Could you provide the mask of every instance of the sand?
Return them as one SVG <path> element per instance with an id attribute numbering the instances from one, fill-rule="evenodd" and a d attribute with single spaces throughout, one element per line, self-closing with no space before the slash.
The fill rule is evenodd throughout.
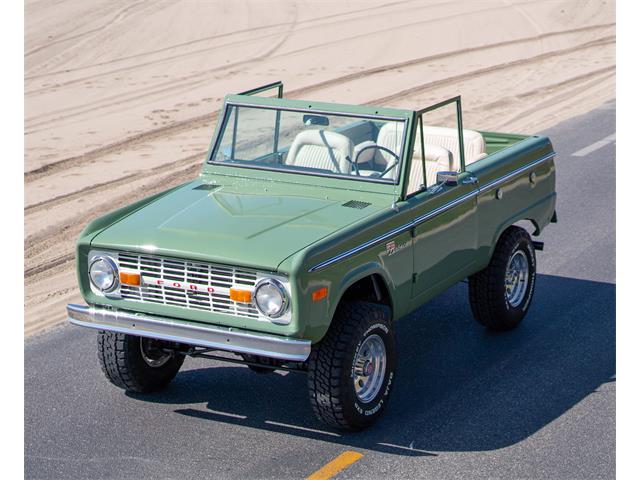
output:
<path id="1" fill-rule="evenodd" d="M 418 108 L 454 95 L 462 94 L 465 127 L 531 134 L 590 110 L 615 97 L 615 5 L 613 0 L 516 2 L 507 1 L 305 2 L 147 2 L 26 0 L 25 13 L 25 335 L 30 335 L 65 321 L 65 303 L 81 301 L 75 279 L 74 242 L 81 229 L 96 216 L 196 176 L 211 138 L 222 96 L 281 79 L 288 97 L 340 102 Z"/>

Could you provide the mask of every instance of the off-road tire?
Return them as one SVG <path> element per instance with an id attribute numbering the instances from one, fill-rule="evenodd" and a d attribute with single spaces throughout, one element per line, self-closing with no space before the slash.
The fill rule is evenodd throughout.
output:
<path id="1" fill-rule="evenodd" d="M 468 285 L 471 309 L 475 319 L 489 330 L 500 331 L 510 330 L 518 326 L 525 316 L 530 306 L 535 287 L 536 273 L 536 260 L 534 246 L 527 231 L 519 227 L 511 226 L 501 235 L 489 264 L 486 268 L 470 277 Z M 505 283 L 508 265 L 512 257 L 519 249 L 523 252 L 528 264 L 528 282 L 521 302 L 516 306 L 511 305 L 508 300 Z"/>
<path id="2" fill-rule="evenodd" d="M 330 328 L 321 342 L 313 346 L 308 363 L 308 387 L 312 408 L 318 419 L 333 427 L 350 430 L 360 430 L 373 424 L 381 415 L 387 403 L 396 372 L 396 349 L 389 308 L 382 305 L 360 301 L 342 303 L 338 308 Z M 354 374 L 356 354 L 367 337 L 378 335 L 383 341 L 386 353 L 386 366 L 381 386 L 377 394 L 369 401 L 364 403 L 358 398 L 354 384 Z"/>
<path id="3" fill-rule="evenodd" d="M 141 337 L 119 333 L 100 331 L 97 338 L 99 364 L 107 379 L 116 386 L 131 392 L 142 393 L 148 393 L 160 390 L 167 386 L 176 375 L 184 361 L 184 355 L 174 354 L 160 366 L 152 367 L 144 360 L 141 349 Z"/>

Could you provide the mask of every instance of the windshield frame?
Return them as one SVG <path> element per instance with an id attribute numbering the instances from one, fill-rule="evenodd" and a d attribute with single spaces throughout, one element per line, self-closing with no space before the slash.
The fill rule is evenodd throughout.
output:
<path id="1" fill-rule="evenodd" d="M 302 175 L 385 185 L 397 187 L 401 185 L 405 161 L 405 154 L 407 146 L 407 137 L 410 133 L 411 121 L 410 113 L 400 110 L 358 106 L 351 106 L 335 104 L 319 104 L 315 102 L 307 102 L 268 98 L 245 97 L 238 95 L 226 96 L 222 111 L 222 118 L 218 125 L 211 147 L 207 155 L 206 164 L 251 170 L 265 171 L 296 175 Z M 314 113 L 362 119 L 385 121 L 396 121 L 402 123 L 404 127 L 401 150 L 399 154 L 398 173 L 395 179 L 391 181 L 384 179 L 329 173 L 306 171 L 302 170 L 277 168 L 260 165 L 249 165 L 218 161 L 214 160 L 220 147 L 233 107 L 242 107 L 305 113 Z M 301 105 L 287 105 L 286 103 L 298 103 Z"/>

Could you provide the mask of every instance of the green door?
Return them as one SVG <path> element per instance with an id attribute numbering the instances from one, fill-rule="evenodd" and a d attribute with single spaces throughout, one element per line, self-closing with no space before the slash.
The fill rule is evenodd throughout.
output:
<path id="1" fill-rule="evenodd" d="M 477 237 L 478 233 L 477 214 L 477 185 L 472 183 L 449 187 L 444 187 L 443 191 L 434 195 L 424 192 L 415 195 L 411 200 L 421 204 L 414 209 L 416 214 L 413 232 L 414 240 L 414 277 L 412 295 L 417 301 L 425 301 L 454 283 L 466 277 L 473 269 L 477 253 Z"/>
<path id="2" fill-rule="evenodd" d="M 416 112 L 418 119 L 414 133 L 416 148 L 408 161 L 405 176 L 405 199 L 413 205 L 413 270 L 412 297 L 417 304 L 425 301 L 473 272 L 477 256 L 478 240 L 477 196 L 478 186 L 476 178 L 465 171 L 464 131 L 462 124 L 461 101 L 459 96 L 444 101 Z M 446 173 L 441 179 L 438 175 L 439 171 Z M 455 125 L 446 125 L 453 120 Z"/>

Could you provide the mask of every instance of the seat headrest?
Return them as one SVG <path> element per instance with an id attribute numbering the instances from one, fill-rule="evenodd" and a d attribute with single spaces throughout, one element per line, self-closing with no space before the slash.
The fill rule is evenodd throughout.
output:
<path id="1" fill-rule="evenodd" d="M 350 139 L 344 135 L 335 132 L 323 130 L 306 130 L 299 133 L 294 140 L 294 144 L 297 142 L 304 145 L 313 145 L 347 151 L 352 149 L 353 145 Z"/>
<path id="2" fill-rule="evenodd" d="M 379 130 L 376 143 L 393 151 L 399 155 L 402 145 L 404 130 L 404 125 L 400 122 L 391 121 L 384 124 Z"/>

